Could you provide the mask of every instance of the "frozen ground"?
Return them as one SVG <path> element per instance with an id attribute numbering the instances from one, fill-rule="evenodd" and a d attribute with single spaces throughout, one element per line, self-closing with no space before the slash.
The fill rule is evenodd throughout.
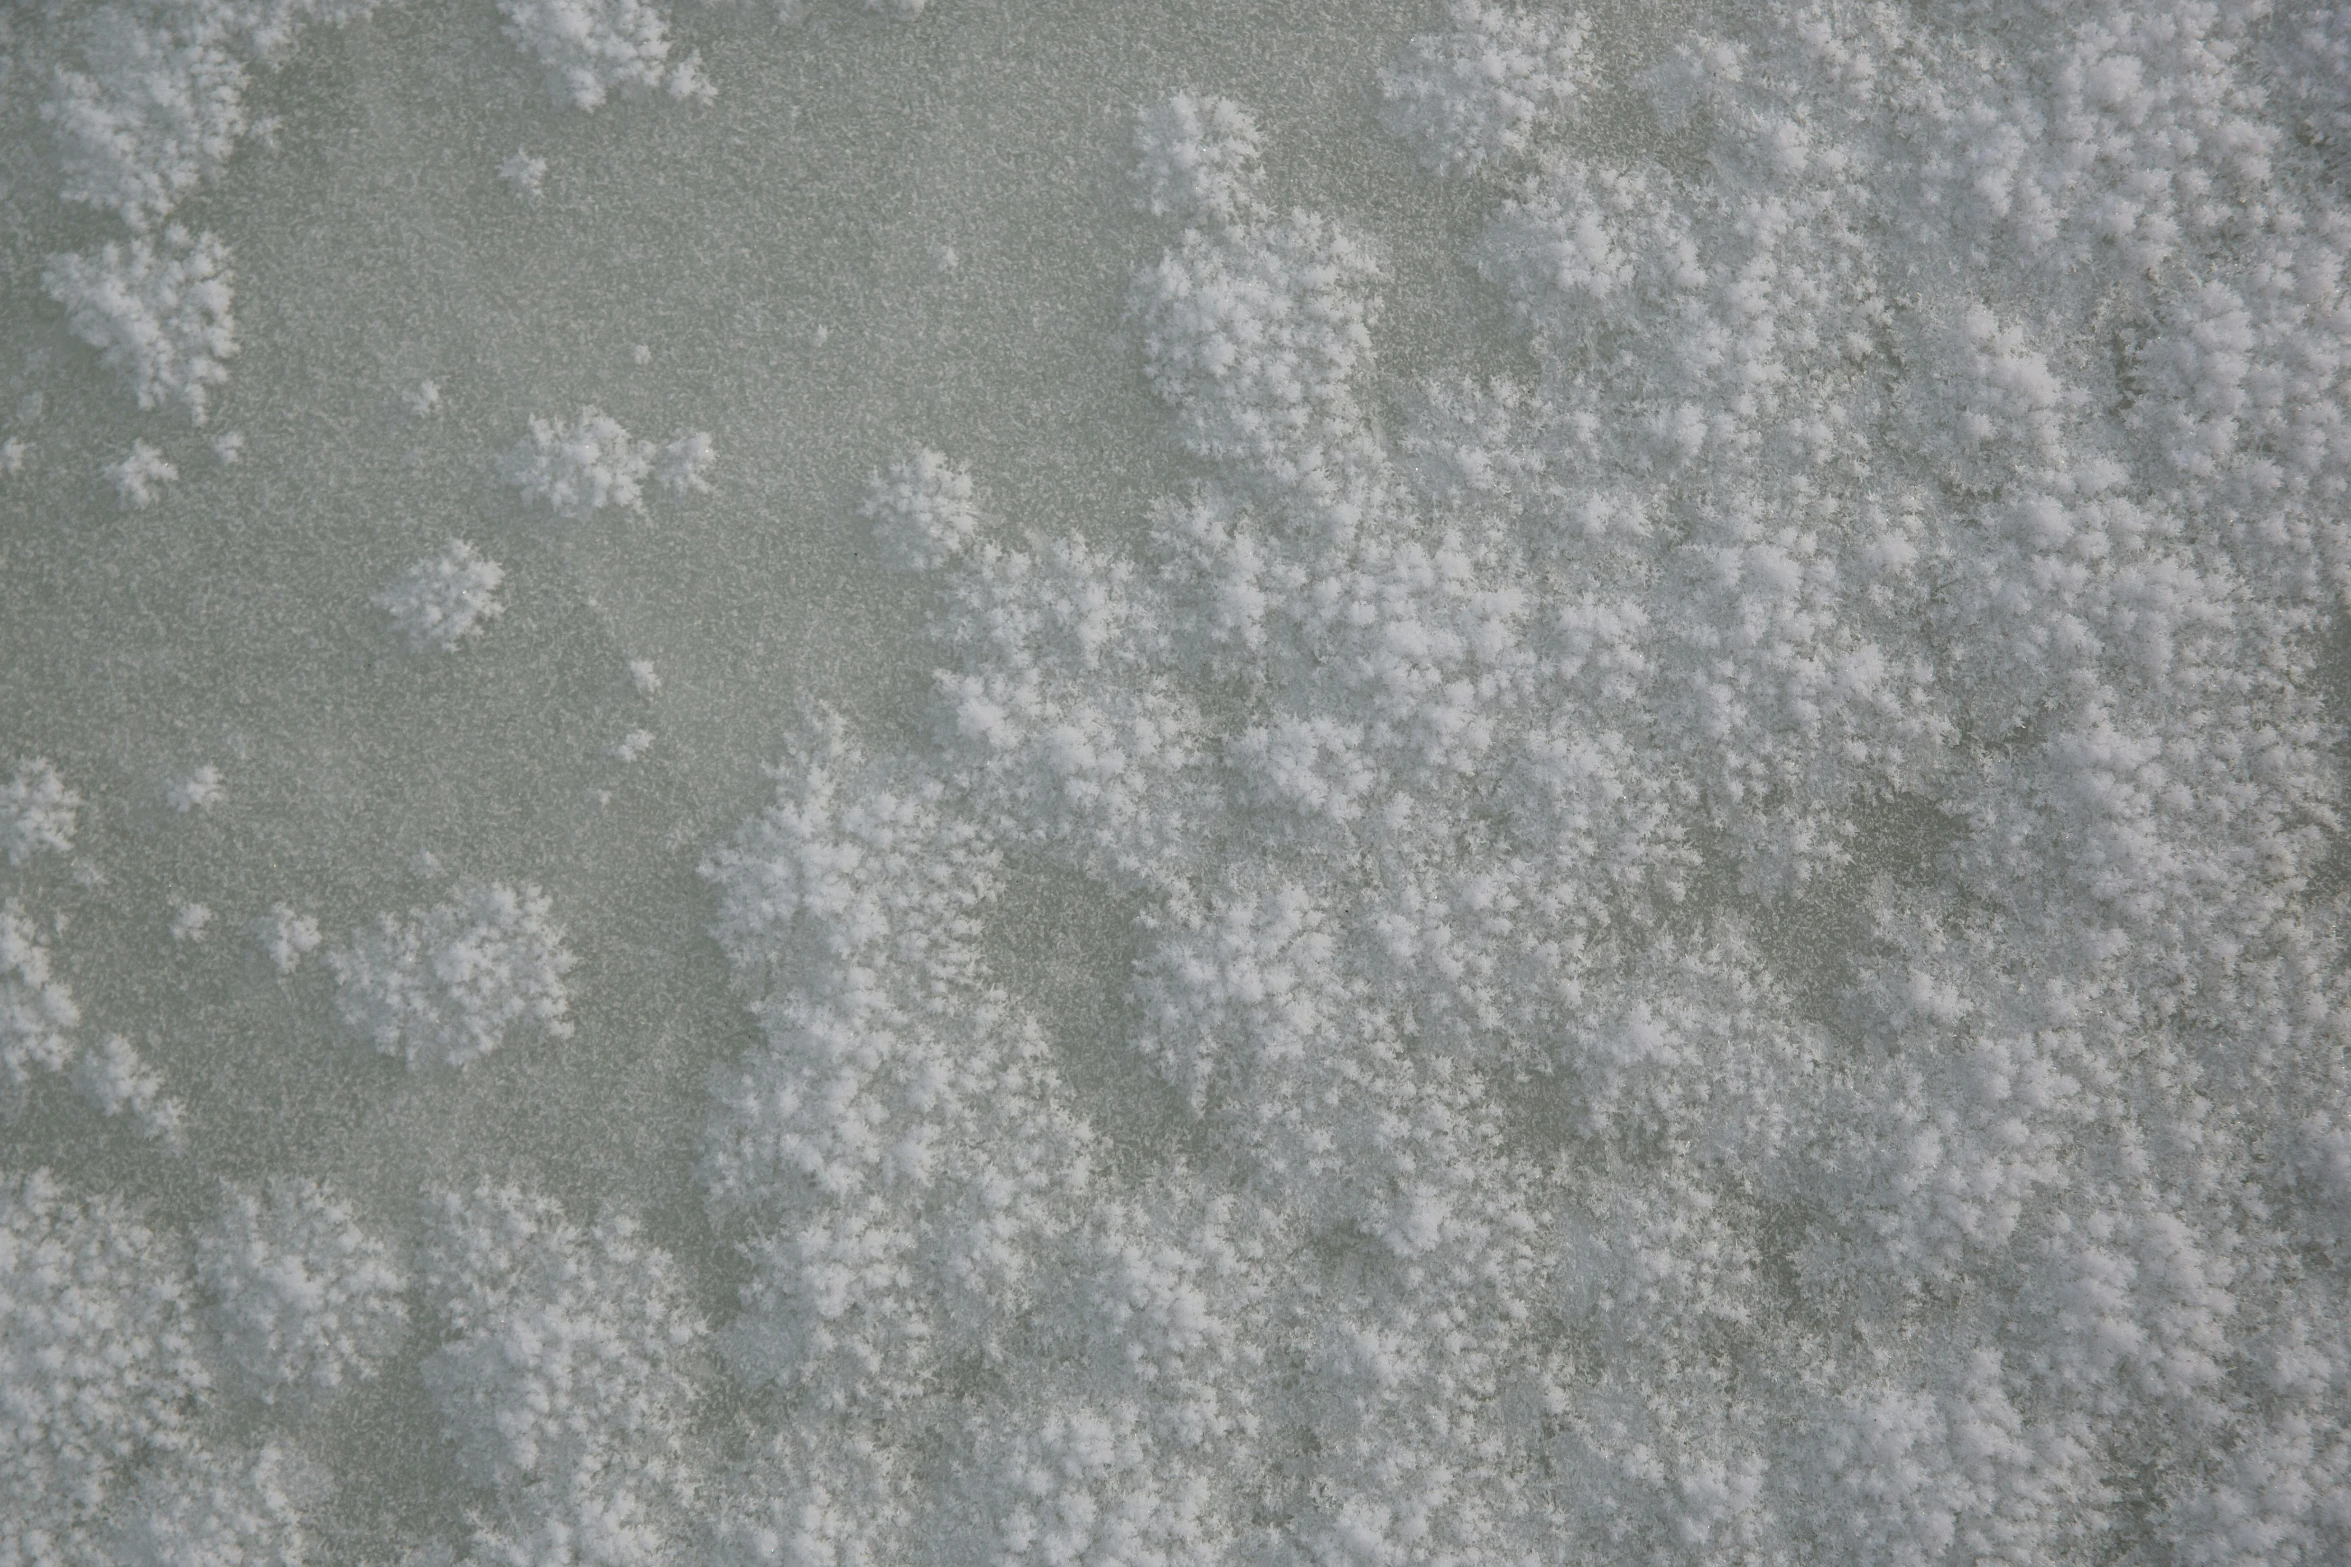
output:
<path id="1" fill-rule="evenodd" d="M 2330 1562 L 2351 1554 L 2351 884 L 2339 823 L 2350 667 L 2350 12 L 2258 4 L 1502 8 L 1470 4 L 641 3 L 637 0 L 12 0 L 0 24 L 0 1564 L 1824 1562 Z"/>

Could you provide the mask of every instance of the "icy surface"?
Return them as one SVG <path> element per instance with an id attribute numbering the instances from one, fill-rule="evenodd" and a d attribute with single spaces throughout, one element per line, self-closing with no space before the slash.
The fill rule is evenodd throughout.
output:
<path id="1" fill-rule="evenodd" d="M 2351 865 L 2341 840 L 2351 653 L 2350 11 L 2292 0 L 1643 5 L 826 0 L 724 7 L 616 0 L 107 0 L 0 16 L 0 1002 L 0 1562 L 533 1567 L 1539 1563 L 2337 1563 L 2351 1553 Z"/>

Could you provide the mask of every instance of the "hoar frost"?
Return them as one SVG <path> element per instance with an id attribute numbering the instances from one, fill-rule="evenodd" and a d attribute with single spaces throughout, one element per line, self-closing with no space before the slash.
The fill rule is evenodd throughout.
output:
<path id="1" fill-rule="evenodd" d="M 564 978 L 575 962 L 551 916 L 551 901 L 536 888 L 492 883 L 461 890 L 449 901 L 399 917 L 387 914 L 326 956 L 337 983 L 335 1007 L 345 1026 L 413 1067 L 460 1067 L 496 1049 L 512 1027 L 534 1024 L 553 1037 L 568 1038 L 572 1030 Z"/>
<path id="2" fill-rule="evenodd" d="M 416 562 L 370 602 L 390 616 L 394 630 L 405 637 L 413 651 L 454 651 L 467 637 L 480 635 L 487 621 L 503 613 L 504 605 L 494 596 L 505 578 L 502 566 L 480 555 L 469 543 L 452 539 L 438 556 Z"/>
<path id="3" fill-rule="evenodd" d="M 939 575 L 935 751 L 875 757 L 827 720 L 780 771 L 777 801 L 710 861 L 726 944 L 767 1036 L 717 1085 L 703 1173 L 711 1211 L 750 1275 L 720 1346 L 736 1377 L 781 1399 L 717 1525 L 732 1560 L 897 1558 L 925 1541 L 982 1560 L 1535 1561 L 2333 1560 L 2351 1547 L 2351 1112 L 2341 895 L 2319 885 L 2341 787 L 2320 654 L 2351 585 L 2341 274 L 2351 235 L 2263 119 L 2245 15 L 2225 7 L 1939 16 L 1766 7 L 1687 44 L 1645 80 L 1663 118 L 1707 127 L 1702 177 L 1578 149 L 1580 22 L 1463 3 L 1389 75 L 1389 124 L 1443 177 L 1513 161 L 1474 255 L 1527 344 L 1531 378 L 1432 380 L 1391 442 L 1368 413 L 1380 255 L 1340 220 L 1248 200 L 1246 115 L 1184 98 L 1143 117 L 1144 205 L 1186 226 L 1134 285 L 1146 377 L 1209 477 L 1164 504 L 1136 549 L 999 529 L 947 458 L 878 478 L 866 509 L 886 557 Z M 981 958 L 1004 862 L 1041 857 L 1140 910 L 1125 1037 L 1193 1120 L 1192 1162 L 1120 1174 L 1077 1091 Z"/>

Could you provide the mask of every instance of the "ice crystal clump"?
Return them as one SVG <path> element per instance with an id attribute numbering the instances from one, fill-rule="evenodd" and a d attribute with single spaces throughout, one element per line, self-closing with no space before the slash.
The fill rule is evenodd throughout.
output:
<path id="1" fill-rule="evenodd" d="M 1230 221 L 1254 205 L 1255 164 L 1261 144 L 1255 118 L 1230 99 L 1179 94 L 1141 116 L 1136 133 L 1138 204 L 1154 216 L 1218 222 Z"/>
<path id="2" fill-rule="evenodd" d="M 544 198 L 544 181 L 548 168 L 547 159 L 530 155 L 526 150 L 519 150 L 498 164 L 497 174 L 524 203 L 535 204 Z"/>
<path id="3" fill-rule="evenodd" d="M 201 1454 L 179 1453 L 140 1474 L 123 1522 L 110 1541 L 108 1560 L 126 1567 L 205 1567 L 233 1563 L 240 1567 L 300 1567 L 314 1556 L 302 1513 L 320 1484 L 301 1462 L 275 1441 L 249 1450 L 211 1448 Z"/>
<path id="4" fill-rule="evenodd" d="M 194 942 L 203 940 L 212 918 L 212 911 L 208 906 L 184 900 L 176 906 L 170 925 L 171 935 L 175 941 Z"/>
<path id="5" fill-rule="evenodd" d="M 165 803 L 174 811 L 183 814 L 208 811 L 218 804 L 225 794 L 225 787 L 219 768 L 206 763 L 184 777 L 170 781 L 163 792 Z"/>
<path id="6" fill-rule="evenodd" d="M 439 555 L 414 563 L 392 584 L 369 601 L 390 616 L 395 631 L 404 636 L 413 650 L 455 651 L 461 642 L 484 631 L 486 622 L 503 613 L 504 606 L 495 596 L 505 577 L 501 565 L 482 556 L 466 541 L 452 539 Z"/>
<path id="7" fill-rule="evenodd" d="M 321 945 L 321 932 L 316 918 L 299 914 L 283 902 L 273 905 L 268 914 L 252 923 L 252 934 L 275 969 L 281 976 L 293 974 L 304 956 Z"/>
<path id="8" fill-rule="evenodd" d="M 371 1379 L 405 1330 L 407 1278 L 385 1245 L 362 1231 L 349 1207 L 312 1181 L 279 1177 L 259 1192 L 229 1190 L 215 1219 L 196 1239 L 196 1270 L 232 1387 L 265 1403 L 327 1399 L 352 1382 Z"/>
<path id="9" fill-rule="evenodd" d="M 54 767 L 44 757 L 19 760 L 7 784 L 0 788 L 0 844 L 11 867 L 19 867 L 43 852 L 70 853 L 80 801 L 79 795 L 67 787 Z"/>
<path id="10" fill-rule="evenodd" d="M 606 505 L 641 506 L 641 485 L 651 472 L 656 452 L 652 443 L 634 440 L 619 423 L 589 405 L 569 424 L 533 417 L 530 435 L 500 459 L 501 477 L 521 491 L 527 502 L 545 501 L 560 517 L 584 521 Z"/>
<path id="11" fill-rule="evenodd" d="M 41 112 L 57 138 L 65 179 L 61 193 L 66 199 L 116 211 L 133 230 L 149 229 L 203 185 L 218 178 L 248 124 L 242 98 L 247 73 L 221 23 L 226 7 L 185 4 L 97 7 L 86 20 L 82 70 L 60 69 Z"/>
<path id="12" fill-rule="evenodd" d="M 494 883 L 459 890 L 450 900 L 399 918 L 389 914 L 326 956 L 337 982 L 336 1009 L 344 1025 L 413 1068 L 462 1066 L 496 1049 L 513 1026 L 535 1023 L 552 1037 L 568 1038 L 572 1029 L 563 977 L 575 964 L 544 892 Z"/>
<path id="13" fill-rule="evenodd" d="M 143 1456 L 180 1450 L 190 1441 L 189 1404 L 209 1383 L 197 1351 L 193 1308 L 183 1282 L 184 1258 L 113 1199 L 80 1200 L 66 1194 L 46 1171 L 0 1179 L 0 1427 L 0 1562 L 10 1567 L 113 1559 L 102 1549 L 109 1503 L 120 1498 L 127 1470 Z"/>
<path id="14" fill-rule="evenodd" d="M 673 97 L 709 99 L 715 92 L 702 73 L 698 53 L 672 65 L 665 17 L 660 10 L 639 0 L 500 0 L 507 36 L 538 59 L 554 102 L 591 110 L 603 104 L 611 91 L 630 96 L 666 89 Z M 521 188 L 535 188 L 536 182 L 509 177 Z"/>
<path id="15" fill-rule="evenodd" d="M 142 439 L 137 439 L 123 459 L 102 469 L 103 475 L 116 490 L 126 506 L 142 510 L 159 498 L 159 485 L 175 481 L 179 476 L 177 467 L 165 458 L 159 450 Z"/>
<path id="16" fill-rule="evenodd" d="M 2351 589 L 2344 222 L 2284 177 L 2234 9 L 1941 16 L 1763 8 L 1692 41 L 1647 82 L 1666 119 L 1708 111 L 1702 178 L 1533 134 L 1570 96 L 1518 117 L 1465 32 L 1566 24 L 1477 12 L 1406 51 L 1397 131 L 1442 165 L 1524 158 L 1474 252 L 1531 355 L 1527 381 L 1432 380 L 1389 441 L 1366 395 L 1381 276 L 1373 247 L 1327 215 L 1161 209 L 1184 225 L 1132 291 L 1147 373 L 1183 446 L 1213 469 L 1134 546 L 980 538 L 940 556 L 935 752 L 893 760 L 824 725 L 779 776 L 778 801 L 711 861 L 725 942 L 768 1037 L 718 1082 L 703 1172 L 709 1205 L 752 1271 L 723 1347 L 737 1376 L 784 1399 L 719 1527 L 736 1558 L 901 1556 L 918 1540 L 993 1559 L 2036 1561 L 2163 1550 L 2186 1561 L 2331 1560 L 2349 1545 L 2345 905 L 2315 875 L 2340 828 L 2321 651 Z M 977 962 L 1001 856 L 1041 857 L 1139 909 L 1124 1041 L 1188 1110 L 1197 1162 L 1102 1174 L 1088 1107 Z"/>
<path id="17" fill-rule="evenodd" d="M 1382 73 L 1383 122 L 1391 133 L 1412 146 L 1430 170 L 1444 176 L 1472 176 L 1487 164 L 1527 152 L 1538 126 L 1564 120 L 1593 76 L 1582 55 L 1586 26 L 1583 19 L 1463 0 L 1454 0 L 1451 9 L 1452 32 L 1416 37 L 1397 66 Z"/>
<path id="18" fill-rule="evenodd" d="M 73 1063 L 71 1078 L 77 1094 L 107 1118 L 127 1115 L 145 1139 L 160 1141 L 166 1147 L 178 1152 L 183 1142 L 184 1105 L 164 1093 L 162 1076 L 147 1065 L 122 1035 L 111 1035 L 96 1046 L 84 1049 Z"/>
<path id="19" fill-rule="evenodd" d="M 41 942 L 19 903 L 13 898 L 0 902 L 0 1118 L 11 1117 L 19 1110 L 36 1071 L 63 1072 L 73 1055 L 72 1030 L 79 1024 L 79 1011 L 68 987 L 51 973 L 49 948 Z"/>
<path id="20" fill-rule="evenodd" d="M 871 476 L 860 511 L 872 524 L 875 540 L 891 564 L 907 570 L 933 570 L 964 548 L 979 526 L 970 476 L 938 452 L 924 448 L 890 465 L 889 471 Z"/>
<path id="21" fill-rule="evenodd" d="M 686 432 L 660 448 L 654 468 L 654 478 L 675 494 L 707 493 L 712 489 L 707 475 L 715 460 L 714 446 L 708 432 Z"/>
<path id="22" fill-rule="evenodd" d="M 470 1194 L 440 1193 L 429 1204 L 430 1229 L 419 1262 L 420 1281 L 449 1340 L 425 1362 L 424 1379 L 472 1484 L 497 1493 L 498 1507 L 475 1526 L 475 1559 L 545 1567 L 585 1560 L 636 1567 L 672 1560 L 689 1515 L 684 1454 L 688 1357 L 705 1330 L 668 1255 L 640 1240 L 634 1221 L 609 1212 L 586 1230 L 569 1222 L 555 1203 L 508 1188 L 479 1187 Z"/>

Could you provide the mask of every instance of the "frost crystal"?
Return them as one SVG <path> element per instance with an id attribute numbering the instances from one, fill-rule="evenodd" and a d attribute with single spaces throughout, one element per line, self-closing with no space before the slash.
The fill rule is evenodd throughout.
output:
<path id="1" fill-rule="evenodd" d="M 81 1202 L 66 1195 L 45 1170 L 0 1180 L 0 1387 L 8 1391 L 0 1410 L 0 1563 L 118 1560 L 100 1548 L 103 1522 L 126 1468 L 143 1453 L 173 1453 L 188 1443 L 188 1404 L 209 1382 L 195 1349 L 193 1312 L 183 1281 L 185 1259 L 108 1197 Z"/>
<path id="2" fill-rule="evenodd" d="M 138 509 L 144 509 L 158 498 L 156 486 L 177 480 L 178 469 L 144 440 L 135 440 L 130 451 L 123 459 L 102 469 L 103 476 L 113 485 L 126 505 Z"/>
<path id="3" fill-rule="evenodd" d="M 1231 100 L 1179 94 L 1140 117 L 1136 132 L 1138 205 L 1155 216 L 1218 222 L 1229 221 L 1254 207 L 1254 165 L 1259 149 L 1258 129 L 1252 116 Z"/>
<path id="4" fill-rule="evenodd" d="M 76 1092 L 101 1114 L 111 1118 L 128 1112 L 143 1136 L 177 1149 L 182 1141 L 181 1130 L 185 1112 L 179 1101 L 163 1094 L 161 1076 L 145 1065 L 126 1038 L 114 1034 L 95 1047 L 83 1051 L 73 1067 L 72 1080 Z"/>
<path id="5" fill-rule="evenodd" d="M 536 56 L 544 71 L 546 84 L 555 102 L 592 110 L 604 103 L 610 90 L 630 97 L 666 87 L 673 97 L 708 100 L 714 93 L 694 55 L 671 67 L 665 17 L 659 10 L 638 0 L 500 0 L 507 37 Z M 527 195 L 535 193 L 536 179 L 506 172 L 519 160 L 526 172 L 533 161 L 518 153 L 500 172 Z"/>
<path id="6" fill-rule="evenodd" d="M 56 135 L 65 176 L 64 198 L 116 211 L 136 231 L 159 223 L 180 201 L 219 176 L 248 123 L 241 99 L 247 76 L 218 20 L 225 7 L 105 5 L 89 16 L 83 41 L 84 70 L 59 70 L 41 113 Z"/>
<path id="7" fill-rule="evenodd" d="M 609 1213 L 586 1231 L 566 1221 L 558 1205 L 511 1188 L 480 1187 L 469 1195 L 441 1194 L 429 1203 L 429 1231 L 420 1259 L 421 1284 L 451 1339 L 424 1364 L 424 1379 L 471 1481 L 500 1493 L 497 1515 L 476 1525 L 477 1560 L 553 1565 L 578 1559 L 567 1542 L 584 1537 L 594 1541 L 594 1559 L 621 1567 L 649 1567 L 670 1559 L 684 1533 L 689 1498 L 681 1465 L 687 1403 L 686 1359 L 705 1330 L 668 1255 L 640 1241 L 634 1221 Z"/>
<path id="8" fill-rule="evenodd" d="M 177 225 L 166 230 L 159 245 L 143 235 L 124 244 L 109 241 L 96 252 L 53 255 L 43 273 L 44 289 L 68 311 L 68 323 L 81 339 L 100 351 L 100 362 L 124 375 L 143 410 L 177 404 L 199 425 L 205 422 L 209 389 L 226 381 L 224 360 L 236 354 L 228 248 L 210 232 L 193 237 Z"/>
<path id="9" fill-rule="evenodd" d="M 184 814 L 197 811 L 208 811 L 219 803 L 225 791 L 221 774 L 217 767 L 207 764 L 199 767 L 186 777 L 170 782 L 164 790 L 165 803 L 174 811 Z"/>
<path id="10" fill-rule="evenodd" d="M 0 442 L 0 476 L 14 477 L 23 471 L 29 451 L 27 443 L 20 438 L 13 437 L 5 442 Z"/>
<path id="11" fill-rule="evenodd" d="M 640 659 L 629 661 L 628 670 L 632 684 L 641 696 L 650 698 L 661 689 L 661 680 L 651 660 Z"/>
<path id="12" fill-rule="evenodd" d="M 49 950 L 40 943 L 16 900 L 0 901 L 0 1118 L 11 1118 L 19 1111 L 35 1070 L 62 1072 L 75 1050 L 69 1036 L 79 1021 L 79 1011 L 63 981 L 51 978 Z"/>
<path id="13" fill-rule="evenodd" d="M 179 1454 L 140 1475 L 127 1516 L 111 1543 L 109 1560 L 130 1567 L 210 1567 L 217 1563 L 235 1563 L 242 1567 L 299 1567 L 310 1558 L 310 1545 L 302 1520 L 303 1508 L 322 1484 L 279 1444 L 269 1443 L 247 1453 L 234 1450 Z"/>
<path id="14" fill-rule="evenodd" d="M 633 440 L 622 426 L 590 405 L 569 426 L 540 418 L 531 419 L 531 435 L 500 459 L 501 477 L 521 491 L 527 503 L 544 500 L 558 515 L 574 520 L 585 520 L 604 505 L 640 506 L 642 483 L 651 471 L 656 451 L 652 443 Z"/>
<path id="15" fill-rule="evenodd" d="M 713 444 L 707 432 L 687 432 L 661 447 L 654 470 L 656 480 L 675 494 L 708 493 L 711 487 L 707 474 L 715 460 Z"/>
<path id="16" fill-rule="evenodd" d="M 469 543 L 453 539 L 439 556 L 418 561 L 370 601 L 389 615 L 396 633 L 404 635 L 413 651 L 454 651 L 465 638 L 482 633 L 487 621 L 503 613 L 504 606 L 495 596 L 505 574 L 499 564 L 479 555 Z"/>
<path id="17" fill-rule="evenodd" d="M 608 750 L 608 754 L 625 764 L 633 764 L 649 752 L 655 741 L 655 736 L 651 731 L 640 728 L 632 730 Z"/>
<path id="18" fill-rule="evenodd" d="M 202 940 L 212 918 L 212 912 L 208 906 L 191 902 L 182 902 L 176 906 L 170 926 L 172 936 L 175 941 L 185 942 Z"/>
<path id="19" fill-rule="evenodd" d="M 924 449 L 892 464 L 887 472 L 871 476 L 861 511 L 872 522 L 875 540 L 893 566 L 909 570 L 934 570 L 965 547 L 979 526 L 969 475 L 936 451 Z"/>
<path id="20" fill-rule="evenodd" d="M 259 1194 L 230 1190 L 216 1217 L 197 1239 L 196 1268 L 234 1385 L 242 1394 L 264 1401 L 324 1399 L 353 1381 L 370 1379 L 405 1330 L 405 1277 L 384 1245 L 361 1230 L 350 1209 L 311 1180 L 275 1179 Z"/>
<path id="21" fill-rule="evenodd" d="M 251 932 L 280 976 L 293 974 L 304 956 L 321 945 L 320 927 L 314 918 L 296 914 L 290 906 L 282 902 L 274 905 L 267 915 L 253 922 Z"/>
<path id="22" fill-rule="evenodd" d="M 1484 164 L 1526 152 L 1538 127 L 1565 118 L 1592 77 L 1581 56 L 1585 26 L 1580 16 L 1563 18 L 1468 0 L 1453 0 L 1450 16 L 1454 31 L 1415 37 L 1398 66 L 1380 75 L 1386 105 L 1381 118 L 1391 133 L 1412 145 L 1427 166 L 1442 176 L 1473 176 Z"/>
<path id="23" fill-rule="evenodd" d="M 488 884 L 462 889 L 448 901 L 428 909 L 412 910 L 404 921 L 386 913 L 373 931 L 362 931 L 326 958 L 337 979 L 336 1009 L 345 1026 L 374 1042 L 385 1054 L 402 1055 L 412 1069 L 430 1066 L 460 1067 L 496 1049 L 513 1025 L 537 1022 L 551 1037 L 568 1038 L 572 1029 L 563 977 L 575 963 L 546 896 L 536 888 Z"/>
<path id="24" fill-rule="evenodd" d="M 497 176 L 507 183 L 519 198 L 528 203 L 535 203 L 544 198 L 543 183 L 549 166 L 546 159 L 528 154 L 527 150 L 519 150 L 499 163 Z"/>
<path id="25" fill-rule="evenodd" d="M 8 783 L 0 788 L 0 846 L 11 866 L 20 866 L 40 852 L 70 853 L 81 797 L 65 786 L 59 774 L 45 758 L 19 760 Z"/>

